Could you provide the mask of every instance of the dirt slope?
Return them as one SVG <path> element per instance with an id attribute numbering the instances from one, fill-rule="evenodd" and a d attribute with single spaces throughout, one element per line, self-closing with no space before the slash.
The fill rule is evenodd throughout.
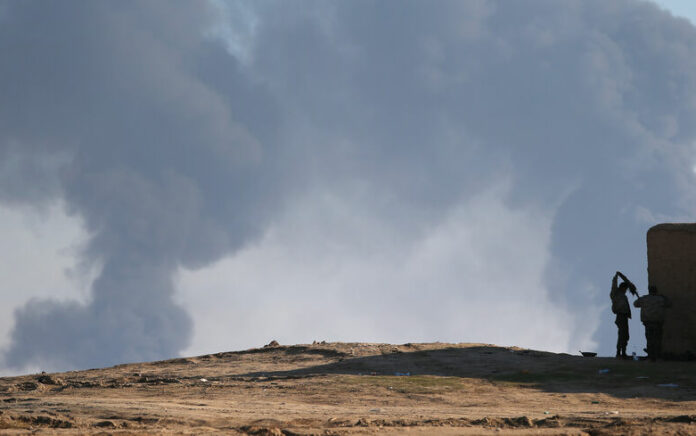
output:
<path id="1" fill-rule="evenodd" d="M 417 344 L 317 343 L 310 345 L 281 346 L 82 371 L 0 378 L 0 434 L 151 434 L 156 433 L 175 434 L 342 435 L 365 434 L 558 434 L 696 434 L 696 362 L 619 361 L 607 358 L 589 358 L 480 344 Z"/>

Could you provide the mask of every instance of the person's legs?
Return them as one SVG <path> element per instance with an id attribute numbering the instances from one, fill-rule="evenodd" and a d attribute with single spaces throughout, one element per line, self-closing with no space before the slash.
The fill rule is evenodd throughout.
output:
<path id="1" fill-rule="evenodd" d="M 621 355 L 621 344 L 622 340 L 621 335 L 621 324 L 619 321 L 619 315 L 616 315 L 616 319 L 613 324 L 616 324 L 617 333 L 616 338 L 616 357 L 617 359 L 622 356 Z"/>
<path id="2" fill-rule="evenodd" d="M 615 322 L 617 326 L 618 330 L 617 348 L 616 357 L 626 357 L 626 349 L 629 338 L 628 322 L 628 318 L 626 315 L 618 314 L 617 315 Z"/>
<path id="3" fill-rule="evenodd" d="M 620 357 L 621 350 L 622 336 L 621 328 L 619 320 L 619 315 L 617 315 L 615 321 L 615 323 L 617 327 L 617 335 L 616 354 L 616 358 Z"/>

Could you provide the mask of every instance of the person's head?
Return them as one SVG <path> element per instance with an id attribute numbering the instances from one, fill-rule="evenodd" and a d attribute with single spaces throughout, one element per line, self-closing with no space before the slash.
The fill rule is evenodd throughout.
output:
<path id="1" fill-rule="evenodd" d="M 649 294 L 652 295 L 657 295 L 658 293 L 657 287 L 654 285 L 650 285 L 648 288 Z"/>
<path id="2" fill-rule="evenodd" d="M 627 282 L 623 281 L 623 282 L 619 284 L 618 289 L 620 291 L 625 293 L 628 288 L 629 288 L 629 284 Z"/>

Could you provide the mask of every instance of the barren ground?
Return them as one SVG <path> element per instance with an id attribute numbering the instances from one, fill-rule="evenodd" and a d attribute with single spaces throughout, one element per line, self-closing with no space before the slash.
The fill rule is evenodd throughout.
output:
<path id="1" fill-rule="evenodd" d="M 508 434 L 515 435 L 538 434 L 696 434 L 696 362 L 619 361 L 609 358 L 589 358 L 480 344 L 417 344 L 317 343 L 310 345 L 281 346 L 82 371 L 0 378 L 0 434 L 202 434 L 315 435 L 400 434 L 429 435 Z"/>

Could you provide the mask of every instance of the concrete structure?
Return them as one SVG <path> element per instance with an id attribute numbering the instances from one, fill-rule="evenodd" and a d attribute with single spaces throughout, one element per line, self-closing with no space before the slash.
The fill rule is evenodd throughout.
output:
<path id="1" fill-rule="evenodd" d="M 660 224 L 648 229 L 647 236 L 648 273 L 649 284 L 657 286 L 659 293 L 669 297 L 672 301 L 673 306 L 667 310 L 663 338 L 663 353 L 678 357 L 691 355 L 696 358 L 696 223 L 694 224 Z"/>

